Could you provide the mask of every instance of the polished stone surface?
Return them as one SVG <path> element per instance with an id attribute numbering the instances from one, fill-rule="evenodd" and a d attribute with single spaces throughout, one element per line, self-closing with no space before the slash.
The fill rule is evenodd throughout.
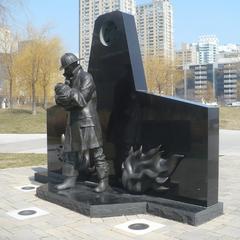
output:
<path id="1" fill-rule="evenodd" d="M 67 119 L 67 114 L 64 109 L 56 105 L 52 107 L 47 110 L 47 139 L 48 161 L 48 175 L 49 177 L 53 176 L 53 181 L 55 178 L 56 174 L 61 174 L 62 172 L 62 162 L 60 158 L 60 148 L 61 150 L 63 146 L 62 143 L 62 136 L 65 132 L 65 128 Z"/>
<path id="2" fill-rule="evenodd" d="M 174 199 L 201 205 L 208 206 L 218 203 L 218 149 L 219 135 L 218 108 L 209 108 L 203 105 L 200 105 L 174 98 L 157 96 L 145 93 L 138 93 L 138 97 L 142 112 L 141 144 L 148 149 L 157 146 L 160 142 L 163 148 L 166 152 L 166 155 L 173 153 L 183 154 L 185 156 L 171 178 L 171 183 L 175 184 L 176 188 L 169 192 L 170 197 Z"/>
<path id="3" fill-rule="evenodd" d="M 71 189 L 61 191 L 57 191 L 52 184 L 44 185 L 37 189 L 37 196 L 43 199 L 57 204 L 91 217 L 99 218 L 104 217 L 110 217 L 126 215 L 132 215 L 148 213 L 196 226 L 208 221 L 223 214 L 223 207 L 222 203 L 215 204 L 209 207 L 203 207 L 172 200 L 161 198 L 157 196 L 143 195 L 132 195 L 120 189 L 116 188 L 111 189 L 103 193 L 97 194 L 93 190 L 96 184 L 89 182 L 85 183 L 78 183 L 76 187 Z"/>
<path id="4" fill-rule="evenodd" d="M 147 93 L 147 89 L 134 20 L 132 16 L 119 12 L 113 12 L 99 17 L 96 21 L 94 30 L 93 41 L 89 66 L 89 72 L 91 72 L 96 83 L 99 102 L 99 112 L 105 140 L 104 146 L 107 158 L 113 161 L 116 177 L 121 177 L 121 170 L 122 162 L 125 160 L 131 145 L 137 148 L 142 144 L 144 152 L 161 144 L 166 156 L 173 154 L 183 154 L 185 157 L 173 175 L 170 181 L 171 185 L 176 186 L 168 192 L 166 197 L 203 206 L 209 206 L 218 203 L 218 155 L 219 133 L 219 114 L 218 109 L 180 99 L 160 96 Z M 98 33 L 100 32 L 103 25 L 108 22 L 112 22 L 115 26 L 115 29 L 112 33 L 111 42 L 108 46 L 103 45 Z"/>

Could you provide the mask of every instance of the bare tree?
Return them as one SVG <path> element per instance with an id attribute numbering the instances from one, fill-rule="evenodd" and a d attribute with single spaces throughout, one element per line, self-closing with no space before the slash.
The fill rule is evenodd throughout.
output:
<path id="1" fill-rule="evenodd" d="M 27 30 L 27 41 L 22 42 L 22 46 L 19 50 L 17 61 L 18 63 L 18 72 L 20 85 L 25 81 L 25 89 L 31 94 L 32 108 L 32 114 L 36 116 L 36 85 L 39 80 L 40 76 L 40 69 L 42 58 L 41 43 L 46 39 L 48 28 L 44 27 L 40 30 L 35 29 L 32 25 L 28 25 Z"/>
<path id="2" fill-rule="evenodd" d="M 12 13 L 13 9 L 24 6 L 22 0 L 0 0 L 0 26 L 5 26 L 9 20 L 9 19 L 13 20 L 14 19 L 14 15 Z"/>
<path id="3" fill-rule="evenodd" d="M 18 53 L 17 59 L 18 73 L 18 86 L 27 94 L 25 95 L 31 96 L 32 108 L 32 114 L 36 115 L 36 106 L 38 97 L 43 96 L 44 102 L 44 107 L 47 108 L 47 100 L 49 93 L 49 89 L 53 90 L 51 83 L 57 80 L 58 67 L 61 48 L 60 40 L 56 38 L 48 39 L 48 32 L 49 28 L 50 27 L 46 26 L 39 30 L 36 29 L 31 26 L 28 26 L 27 31 L 28 32 L 27 37 L 28 40 L 22 43 Z"/>
<path id="4" fill-rule="evenodd" d="M 43 54 L 42 55 L 42 59 L 40 67 L 40 72 L 41 74 L 39 84 L 40 87 L 43 92 L 43 105 L 44 109 L 47 109 L 48 97 L 50 94 L 51 89 L 52 91 L 52 84 L 58 80 L 59 78 L 59 61 L 61 49 L 61 44 L 59 39 L 58 38 L 54 38 L 46 41 L 42 42 L 42 50 Z"/>
<path id="5" fill-rule="evenodd" d="M 215 100 L 213 94 L 213 86 L 212 82 L 209 82 L 208 80 L 207 84 L 207 88 L 204 94 L 204 98 L 207 102 L 211 102 Z"/>
<path id="6" fill-rule="evenodd" d="M 149 91 L 166 95 L 171 95 L 172 97 L 175 93 L 176 84 L 178 84 L 178 82 L 182 80 L 183 76 L 183 71 L 177 67 L 176 63 L 167 59 L 164 59 L 157 56 L 147 56 L 144 60 L 144 67 L 146 75 L 147 80 L 148 88 Z"/>

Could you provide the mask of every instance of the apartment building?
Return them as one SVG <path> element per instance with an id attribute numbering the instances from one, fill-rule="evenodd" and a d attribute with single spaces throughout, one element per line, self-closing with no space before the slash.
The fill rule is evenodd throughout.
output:
<path id="1" fill-rule="evenodd" d="M 98 16 L 103 14 L 109 12 L 117 10 L 135 15 L 135 11 L 136 9 L 135 4 L 135 0 L 81 0 L 80 3 L 80 43 L 79 41 L 80 49 L 80 57 L 85 59 L 82 61 L 82 65 L 86 68 L 87 68 L 89 60 L 91 47 L 93 30 L 95 21 Z"/>
<path id="2" fill-rule="evenodd" d="M 151 4 L 145 4 L 137 6 L 136 11 L 136 20 L 138 36 L 142 55 L 144 57 L 154 55 L 173 60 L 174 58 L 174 52 L 173 29 L 173 11 L 171 2 L 168 0 L 153 0 Z"/>
<path id="3" fill-rule="evenodd" d="M 180 50 L 176 51 L 175 54 L 175 58 L 177 65 L 182 66 L 184 66 L 192 64 L 199 64 L 198 58 L 199 59 L 198 47 L 196 43 L 189 44 L 187 43 L 183 43 Z"/>
<path id="4" fill-rule="evenodd" d="M 221 101 L 227 103 L 225 104 L 229 104 L 231 103 L 239 100 L 240 96 L 240 63 L 239 59 L 233 58 L 231 59 L 225 59 L 225 61 L 221 63 L 221 61 L 218 65 L 217 75 L 218 91 L 218 95 Z"/>
<path id="5" fill-rule="evenodd" d="M 218 47 L 219 41 L 217 37 L 213 35 L 204 35 L 199 37 L 198 47 L 199 57 L 199 64 L 211 64 L 216 62 L 216 58 L 218 51 Z"/>
<path id="6" fill-rule="evenodd" d="M 191 74 L 189 74 L 194 83 L 193 85 L 194 89 L 194 96 L 195 100 L 201 101 L 201 100 L 205 99 L 215 98 L 216 89 L 215 78 L 215 68 L 214 64 L 205 64 L 199 65 L 192 65 L 188 68 Z"/>
<path id="7" fill-rule="evenodd" d="M 240 62 L 238 58 L 233 58 L 231 59 L 223 59 L 217 63 L 213 64 L 206 64 L 188 65 L 186 72 L 186 85 L 187 99 L 192 100 L 201 101 L 203 100 L 212 102 L 210 101 L 216 100 L 220 103 L 225 104 L 230 104 L 240 100 Z M 184 89 L 179 89 L 178 97 L 184 97 L 183 95 Z"/>

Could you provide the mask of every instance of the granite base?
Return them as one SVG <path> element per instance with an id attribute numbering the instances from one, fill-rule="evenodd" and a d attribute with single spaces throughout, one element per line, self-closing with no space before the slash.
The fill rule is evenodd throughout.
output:
<path id="1" fill-rule="evenodd" d="M 120 189 L 115 188 L 99 194 L 94 192 L 93 189 L 97 184 L 90 182 L 86 182 L 84 183 L 78 183 L 75 188 L 61 191 L 57 191 L 52 184 L 47 184 L 38 188 L 36 195 L 40 198 L 67 208 L 90 217 L 99 218 L 126 215 L 146 214 L 146 213 L 189 224 L 195 226 L 202 224 L 214 218 L 223 214 L 223 203 L 218 203 L 209 207 L 204 207 L 181 202 L 147 195 L 132 195 L 124 192 Z"/>

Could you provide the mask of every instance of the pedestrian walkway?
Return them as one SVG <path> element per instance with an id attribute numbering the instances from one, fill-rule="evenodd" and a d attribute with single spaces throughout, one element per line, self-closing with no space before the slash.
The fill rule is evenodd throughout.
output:
<path id="1" fill-rule="evenodd" d="M 240 190 L 240 176 L 239 172 L 240 166 L 240 160 L 238 156 L 225 156 L 220 157 L 220 174 L 219 201 L 224 202 L 224 210 L 225 214 L 205 224 L 195 227 L 151 215 L 143 215 L 125 216 L 106 218 L 90 218 L 59 206 L 39 199 L 35 196 L 35 192 L 23 192 L 15 188 L 19 186 L 33 184 L 39 184 L 31 180 L 36 168 L 26 168 L 8 169 L 0 170 L 0 240 L 73 240 L 77 239 L 94 240 L 170 240 L 240 240 Z M 121 223 L 136 219 L 145 219 L 165 226 L 150 233 L 143 235 L 135 235 L 116 228 L 115 226 Z M 9 211 L 30 207 L 36 207 L 48 212 L 49 214 L 31 219 L 27 220 L 17 220 L 5 214 Z"/>
<path id="2" fill-rule="evenodd" d="M 220 141 L 219 154 L 222 155 L 230 155 L 239 156 L 240 158 L 240 130 L 220 130 Z"/>
<path id="3" fill-rule="evenodd" d="M 42 154 L 47 153 L 47 138 L 46 134 L 0 134 L 0 153 L 38 153 L 36 154 L 44 153 Z"/>
<path id="4" fill-rule="evenodd" d="M 0 134 L 0 153 L 47 153 L 47 134 Z M 240 156 L 240 131 L 234 130 L 220 130 L 220 148 L 219 146 L 220 155 L 229 155 Z"/>

